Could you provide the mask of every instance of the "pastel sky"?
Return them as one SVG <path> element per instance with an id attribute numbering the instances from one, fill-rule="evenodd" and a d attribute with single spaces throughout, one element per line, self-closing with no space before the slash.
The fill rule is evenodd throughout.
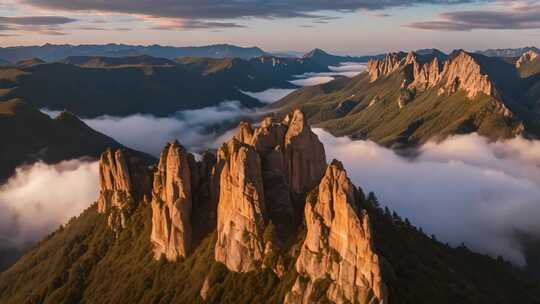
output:
<path id="1" fill-rule="evenodd" d="M 228 43 L 244 46 L 258 46 L 268 51 L 304 51 L 317 47 L 336 53 L 359 55 L 390 51 L 426 48 L 437 48 L 447 51 L 457 48 L 472 50 L 492 48 L 522 47 L 540 44 L 540 0 L 288 0 L 50 0 L 0 0 L 0 46 L 55 44 L 101 44 L 105 43 L 156 44 L 180 46 Z"/>

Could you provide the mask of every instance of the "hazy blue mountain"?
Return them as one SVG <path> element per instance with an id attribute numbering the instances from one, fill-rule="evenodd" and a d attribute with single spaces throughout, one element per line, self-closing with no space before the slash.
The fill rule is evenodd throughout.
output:
<path id="1" fill-rule="evenodd" d="M 179 47 L 155 45 L 146 46 L 118 44 L 90 45 L 65 45 L 45 44 L 41 46 L 20 46 L 0 48 L 0 57 L 7 61 L 16 62 L 24 59 L 33 58 L 39 58 L 48 62 L 57 61 L 72 56 L 96 56 L 119 57 L 142 55 L 148 55 L 156 57 L 172 58 L 188 56 L 219 58 L 231 57 L 250 58 L 267 54 L 258 47 L 242 47 L 225 44 L 191 47 Z"/>
<path id="2" fill-rule="evenodd" d="M 540 53 L 540 49 L 536 48 L 538 47 L 530 46 L 532 47 L 516 48 L 494 49 L 480 50 L 475 52 L 477 53 L 492 57 L 518 57 L 529 51 L 533 51 L 537 53 Z"/>

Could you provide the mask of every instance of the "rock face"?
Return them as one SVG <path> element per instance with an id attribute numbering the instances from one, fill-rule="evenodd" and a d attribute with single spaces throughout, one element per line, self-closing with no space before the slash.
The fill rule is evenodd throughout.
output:
<path id="1" fill-rule="evenodd" d="M 307 227 L 307 234 L 296 263 L 296 267 L 299 277 L 285 299 L 285 303 L 315 303 L 314 295 L 325 292 L 324 296 L 329 300 L 335 303 L 387 303 L 387 290 L 381 274 L 380 258 L 374 251 L 369 218 L 366 212 L 359 212 L 356 202 L 360 200 L 360 194 L 348 178 L 340 162 L 334 161 L 328 167 L 318 189 L 318 197 L 310 198 L 305 206 L 305 219 Z M 327 290 L 321 290 L 321 286 L 327 286 Z"/>
<path id="2" fill-rule="evenodd" d="M 192 180 L 191 170 L 189 160 L 190 155 L 185 150 L 177 141 L 167 145 L 161 154 L 159 164 L 154 175 L 151 207 L 152 205 L 152 227 L 151 240 L 153 247 L 155 258 L 157 259 L 163 255 L 169 260 L 175 260 L 180 257 L 185 257 L 191 249 L 192 237 L 191 215 L 192 209 L 192 190 L 191 186 Z"/>
<path id="3" fill-rule="evenodd" d="M 216 159 L 215 155 L 207 151 L 202 154 L 202 160 L 197 163 L 190 153 L 189 158 L 191 177 L 192 203 L 192 222 L 193 239 L 194 245 L 203 239 L 206 235 L 214 230 L 216 226 L 217 212 L 217 202 L 219 194 L 219 173 L 215 172 Z"/>
<path id="4" fill-rule="evenodd" d="M 397 70 L 402 66 L 402 62 L 405 57 L 406 59 L 406 53 L 400 52 L 396 53 L 390 53 L 386 55 L 385 59 L 381 60 L 370 60 L 368 63 L 368 70 L 371 82 L 375 81 L 380 78 L 388 75 Z"/>
<path id="5" fill-rule="evenodd" d="M 534 51 L 530 50 L 522 55 L 517 61 L 516 63 L 516 67 L 519 68 L 523 65 L 532 61 L 536 60 L 540 55 Z"/>
<path id="6" fill-rule="evenodd" d="M 216 171 L 220 171 L 220 184 L 217 225 L 218 239 L 215 249 L 216 260 L 225 264 L 232 271 L 250 271 L 264 258 L 265 248 L 274 248 L 274 244 L 266 244 L 262 237 L 268 223 L 272 222 L 276 228 L 277 239 L 273 241 L 283 244 L 288 242 L 293 237 L 299 222 L 293 201 L 294 197 L 301 195 L 315 187 L 323 176 L 326 165 L 324 147 L 308 126 L 301 111 L 296 111 L 278 123 L 272 118 L 265 118 L 259 127 L 254 129 L 248 123 L 241 123 L 238 132 L 232 140 L 222 146 L 219 151 Z"/>
<path id="7" fill-rule="evenodd" d="M 149 171 L 142 161 L 128 155 L 127 152 L 120 150 L 113 151 L 109 149 L 100 156 L 99 168 L 101 188 L 97 205 L 99 213 L 108 214 L 108 223 L 112 230 L 118 233 L 124 228 L 127 217 L 136 208 L 138 204 L 145 196 L 150 194 L 151 182 L 151 176 Z"/>
<path id="8" fill-rule="evenodd" d="M 286 122 L 289 121 L 287 131 L 285 135 L 285 151 L 289 168 L 289 183 L 293 192 L 298 193 L 307 192 L 317 185 L 324 173 L 326 163 L 324 147 L 315 134 L 311 130 L 307 123 L 302 112 L 297 110 L 293 113 L 291 118 L 286 117 Z"/>
<path id="9" fill-rule="evenodd" d="M 258 261 L 262 260 L 264 247 L 263 242 L 263 234 L 266 218 L 263 187 L 261 163 L 260 159 L 254 148 L 234 138 L 221 147 L 218 154 L 218 164 L 222 162 L 222 168 L 220 182 L 220 191 L 218 208 L 217 231 L 217 242 L 215 246 L 215 260 L 224 263 L 231 271 L 244 272 L 254 270 Z"/>
<path id="10" fill-rule="evenodd" d="M 441 63 L 437 57 L 426 55 L 419 55 L 413 52 L 405 56 L 404 53 L 398 53 L 390 54 L 383 60 L 377 60 L 371 61 L 368 65 L 368 73 L 372 82 L 387 76 L 398 70 L 403 69 L 405 74 L 405 80 L 401 88 L 416 91 L 422 91 L 439 86 L 439 94 L 450 94 L 462 90 L 466 92 L 468 97 L 472 99 L 481 93 L 491 96 L 496 96 L 493 83 L 488 76 L 483 70 L 481 65 L 477 59 L 473 55 L 463 51 L 459 51 L 455 56 Z"/>

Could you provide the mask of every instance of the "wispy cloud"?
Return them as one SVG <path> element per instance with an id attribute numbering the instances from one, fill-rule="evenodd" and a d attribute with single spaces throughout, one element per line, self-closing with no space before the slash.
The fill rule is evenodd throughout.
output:
<path id="1" fill-rule="evenodd" d="M 35 32 L 44 35 L 65 35 L 60 26 L 70 23 L 77 22 L 77 19 L 59 16 L 29 16 L 7 17 L 0 17 L 0 31 L 27 32 Z"/>
<path id="2" fill-rule="evenodd" d="M 209 0 L 189 1 L 147 0 L 134 1 L 128 0 L 102 1 L 98 0 L 22 0 L 22 3 L 41 8 L 56 10 L 82 12 L 96 12 L 130 14 L 156 18 L 167 18 L 177 20 L 186 29 L 229 28 L 243 27 L 239 23 L 230 21 L 245 18 L 306 18 L 313 19 L 319 23 L 325 23 L 337 17 L 321 13 L 331 11 L 343 13 L 359 11 L 370 12 L 379 16 L 388 16 L 380 10 L 396 7 L 408 7 L 427 4 L 448 5 L 489 1 L 490 0 L 388 0 L 384 1 L 376 0 L 348 0 L 326 1 L 297 0 L 287 1 L 275 0 L 261 1 L 251 0 L 243 1 L 239 0 L 219 2 Z"/>
<path id="3" fill-rule="evenodd" d="M 477 10 L 459 11 L 449 12 L 441 14 L 439 19 L 435 20 L 413 22 L 404 26 L 417 29 L 447 31 L 468 31 L 478 29 L 503 30 L 510 29 L 540 29 L 540 3 L 537 1 L 522 2 L 518 1 L 500 1 L 505 5 L 495 9 Z"/>
<path id="4" fill-rule="evenodd" d="M 26 25 L 57 25 L 71 23 L 78 20 L 66 17 L 56 16 L 32 16 L 10 17 L 0 17 L 0 23 L 3 24 Z"/>

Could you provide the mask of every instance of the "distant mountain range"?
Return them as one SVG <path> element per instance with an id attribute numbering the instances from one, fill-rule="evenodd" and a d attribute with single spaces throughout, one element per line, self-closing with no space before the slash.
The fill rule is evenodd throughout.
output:
<path id="1" fill-rule="evenodd" d="M 330 131 L 336 135 L 362 139 L 369 138 L 383 145 L 400 147 L 420 144 L 432 139 L 442 139 L 449 135 L 476 132 L 492 139 L 513 137 L 519 134 L 536 137 L 540 135 L 540 58 L 535 51 L 530 51 L 517 58 L 505 59 L 457 50 L 448 55 L 436 50 L 421 50 L 417 52 L 388 54 L 385 59 L 370 61 L 367 72 L 350 79 L 345 78 L 321 85 L 299 89 L 273 105 L 285 113 L 292 108 L 302 108 L 311 122 Z"/>
<path id="2" fill-rule="evenodd" d="M 60 60 L 70 56 L 95 56 L 120 57 L 146 55 L 155 57 L 172 58 L 190 56 L 218 58 L 234 57 L 243 58 L 250 58 L 263 55 L 267 55 L 267 53 L 257 47 L 242 47 L 226 44 L 220 44 L 204 46 L 184 47 L 179 47 L 155 45 L 146 46 L 118 44 L 92 45 L 62 45 L 46 44 L 41 46 L 20 46 L 0 48 L 0 58 L 13 63 L 22 60 L 30 58 L 38 58 L 47 62 L 52 62 Z"/>
<path id="3" fill-rule="evenodd" d="M 148 46 L 117 44 L 91 45 L 65 45 L 45 44 L 41 46 L 22 46 L 6 47 L 0 48 L 0 66 L 3 63 L 13 63 L 31 58 L 38 58 L 46 62 L 55 62 L 69 57 L 80 56 L 103 57 L 116 57 L 139 56 L 144 55 L 172 59 L 180 57 L 232 58 L 237 58 L 248 59 L 260 56 L 291 57 L 299 58 L 303 56 L 300 52 L 288 53 L 280 53 L 272 54 L 257 47 L 243 47 L 226 44 L 220 44 L 204 46 L 180 47 L 153 45 Z M 338 57 L 344 60 L 357 62 L 362 61 L 366 62 L 374 56 L 362 56 L 358 57 L 346 56 L 334 56 L 333 63 L 342 62 Z M 317 49 L 312 52 L 321 52 L 327 54 L 323 51 Z"/>
<path id="4" fill-rule="evenodd" d="M 530 46 L 532 47 L 516 48 L 496 49 L 492 49 L 482 50 L 476 51 L 476 53 L 492 57 L 518 57 L 530 51 L 532 51 L 536 53 L 540 53 L 540 49 L 539 48 Z"/>
<path id="5" fill-rule="evenodd" d="M 337 65 L 343 61 L 355 61 L 353 57 L 334 56 L 317 49 L 301 58 L 283 58 L 266 55 L 259 56 L 248 59 L 233 58 L 185 57 L 171 59 L 154 57 L 145 55 L 123 57 L 71 56 L 54 63 L 45 63 L 38 58 L 19 61 L 16 65 L 0 67 L 0 101 L 19 98 L 39 108 L 47 108 L 53 110 L 68 110 L 82 117 L 93 117 L 105 114 L 121 116 L 137 113 L 144 113 L 165 116 L 180 110 L 202 108 L 215 105 L 226 100 L 237 100 L 247 107 L 262 106 L 259 101 L 243 93 L 243 91 L 257 92 L 272 88 L 296 88 L 289 81 L 296 75 L 312 72 L 330 72 L 328 65 Z"/>

